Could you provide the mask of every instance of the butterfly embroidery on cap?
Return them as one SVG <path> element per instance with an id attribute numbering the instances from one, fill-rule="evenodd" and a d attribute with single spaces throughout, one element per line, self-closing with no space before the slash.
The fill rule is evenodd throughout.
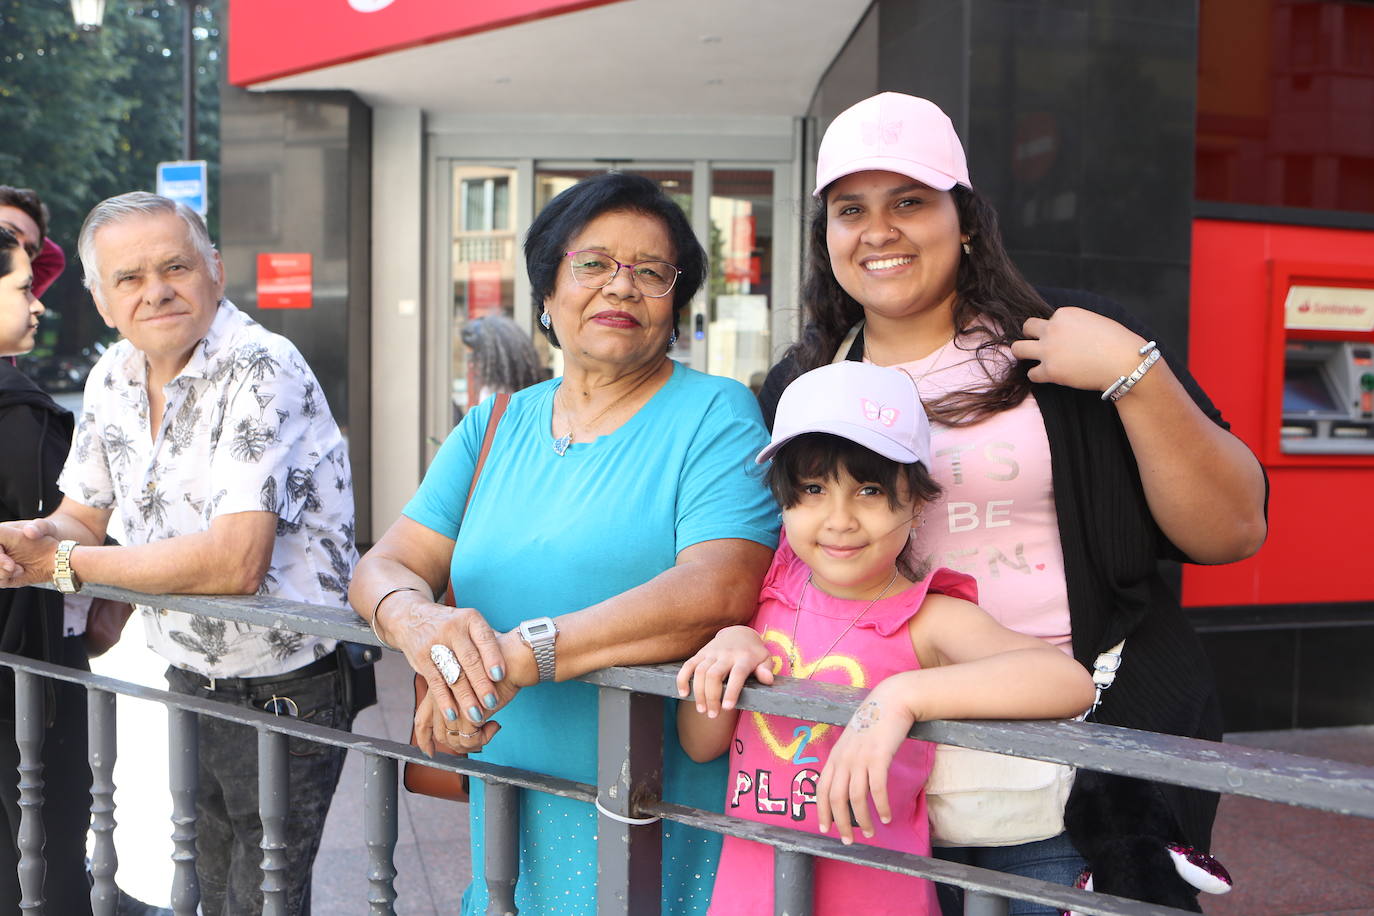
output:
<path id="1" fill-rule="evenodd" d="M 879 405 L 865 398 L 861 398 L 862 411 L 865 418 L 870 421 L 876 421 L 887 427 L 892 427 L 901 413 L 896 408 Z"/>
<path id="2" fill-rule="evenodd" d="M 865 145 L 872 146 L 880 141 L 885 145 L 891 145 L 898 141 L 902 132 L 903 121 L 878 121 L 876 122 L 866 122 L 861 125 L 862 138 Z"/>

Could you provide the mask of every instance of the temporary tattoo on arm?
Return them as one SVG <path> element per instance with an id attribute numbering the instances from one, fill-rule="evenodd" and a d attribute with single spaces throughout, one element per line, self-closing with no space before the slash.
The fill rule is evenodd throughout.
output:
<path id="1" fill-rule="evenodd" d="M 880 715 L 880 707 L 876 702 L 869 700 L 863 703 L 856 711 L 850 721 L 849 727 L 859 731 L 867 730 L 878 722 Z"/>

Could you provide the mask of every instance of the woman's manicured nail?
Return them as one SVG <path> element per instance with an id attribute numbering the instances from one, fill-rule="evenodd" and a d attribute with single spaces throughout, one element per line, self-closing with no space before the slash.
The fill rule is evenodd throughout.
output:
<path id="1" fill-rule="evenodd" d="M 495 694 L 491 693 L 484 696 L 483 701 L 484 705 L 489 709 L 495 709 L 497 705 L 497 698 Z"/>
<path id="2" fill-rule="evenodd" d="M 490 672 L 491 678 L 495 681 L 501 681 L 504 677 L 504 672 L 501 666 L 491 666 Z"/>
<path id="3" fill-rule="evenodd" d="M 450 722 L 453 722 L 457 720 L 458 716 L 456 711 L 450 708 L 444 708 L 444 717 Z"/>
<path id="4" fill-rule="evenodd" d="M 482 714 L 480 710 L 477 706 L 472 706 L 468 708 L 467 713 L 469 717 L 475 724 L 482 724 Z"/>

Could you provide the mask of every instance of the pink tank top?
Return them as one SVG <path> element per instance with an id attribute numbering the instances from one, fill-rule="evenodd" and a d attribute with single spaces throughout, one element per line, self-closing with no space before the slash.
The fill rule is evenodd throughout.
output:
<path id="1" fill-rule="evenodd" d="M 917 565 L 944 566 L 973 576 L 977 581 L 980 606 L 1007 628 L 1039 637 L 1071 653 L 1070 615 L 1053 488 L 1048 440 L 1036 400 L 1031 394 L 1017 406 L 968 427 L 949 427 L 932 422 L 933 476 L 945 492 L 927 511 L 926 522 L 914 535 L 911 554 Z M 979 390 L 1010 369 L 1015 361 L 1007 348 L 985 351 L 981 358 L 950 344 L 923 359 L 897 365 L 915 378 L 923 401 L 931 401 L 951 391 Z"/>
<path id="2" fill-rule="evenodd" d="M 976 586 L 968 577 L 941 568 L 902 592 L 874 604 L 852 628 L 846 629 L 869 602 L 834 598 L 807 584 L 810 571 L 791 549 L 784 536 L 764 583 L 753 625 L 772 652 L 775 673 L 871 689 L 890 675 L 920 668 L 906 627 L 930 590 L 976 601 Z M 841 729 L 835 726 L 745 711 L 740 714 L 730 754 L 730 777 L 724 809 L 729 815 L 818 834 L 814 797 L 820 773 Z M 816 914 L 938 914 L 933 885 L 921 879 L 818 858 L 813 878 Z M 895 756 L 887 779 L 893 818 L 888 826 L 876 821 L 872 840 L 857 834 L 856 842 L 909 853 L 929 855 L 930 847 L 924 789 L 934 747 L 926 742 L 906 741 Z M 726 836 L 709 913 L 721 916 L 773 913 L 773 852 L 769 846 Z"/>

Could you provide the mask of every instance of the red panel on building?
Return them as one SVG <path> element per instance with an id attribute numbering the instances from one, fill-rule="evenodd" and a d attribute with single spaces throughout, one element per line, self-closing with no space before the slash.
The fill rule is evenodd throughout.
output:
<path id="1" fill-rule="evenodd" d="M 312 254 L 308 253 L 259 253 L 257 257 L 257 306 L 263 309 L 310 309 L 313 304 Z"/>
<path id="2" fill-rule="evenodd" d="M 1184 568 L 1184 601 L 1188 606 L 1314 603 L 1368 601 L 1372 592 L 1367 542 L 1374 519 L 1374 456 L 1362 439 L 1352 439 L 1351 454 L 1302 452 L 1283 436 L 1304 430 L 1289 408 L 1290 384 L 1304 381 L 1286 370 L 1292 347 L 1348 341 L 1357 354 L 1374 347 L 1374 334 L 1353 325 L 1346 331 L 1315 330 L 1284 318 L 1289 288 L 1310 286 L 1359 291 L 1374 289 L 1374 232 L 1216 220 L 1196 220 L 1193 229 L 1189 367 L 1242 439 L 1266 466 L 1270 482 L 1268 542 L 1255 557 L 1232 565 Z M 1350 413 L 1347 432 L 1367 432 L 1370 421 L 1345 391 L 1343 402 L 1330 405 Z"/>
<path id="3" fill-rule="evenodd" d="M 242 86 L 421 45 L 611 3 L 620 0 L 484 0 L 480 3 L 419 0 L 235 0 L 229 4 L 229 82 Z"/>

